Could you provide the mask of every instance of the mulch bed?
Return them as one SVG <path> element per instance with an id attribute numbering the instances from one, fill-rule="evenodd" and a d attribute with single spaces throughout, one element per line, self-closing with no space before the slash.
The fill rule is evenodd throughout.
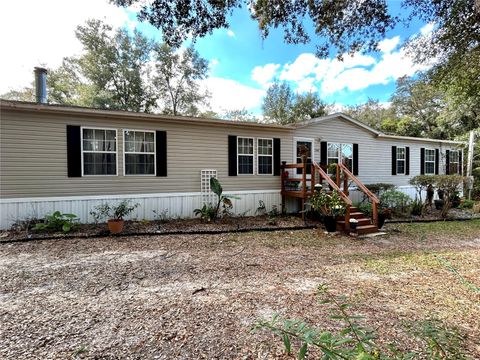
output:
<path id="1" fill-rule="evenodd" d="M 318 223 L 306 222 L 299 217 L 293 216 L 285 216 L 270 218 L 263 216 L 251 217 L 231 217 L 219 219 L 213 223 L 205 223 L 198 219 L 180 219 L 165 221 L 126 221 L 123 232 L 118 236 L 153 235 L 203 234 L 210 234 L 234 232 L 259 231 L 290 230 L 314 228 Z M 24 241 L 39 240 L 62 238 L 83 238 L 108 236 L 110 235 L 106 224 L 80 224 L 75 227 L 74 230 L 66 234 L 59 232 L 43 231 L 41 232 L 30 229 L 27 230 L 15 228 L 0 233 L 0 242 Z"/>

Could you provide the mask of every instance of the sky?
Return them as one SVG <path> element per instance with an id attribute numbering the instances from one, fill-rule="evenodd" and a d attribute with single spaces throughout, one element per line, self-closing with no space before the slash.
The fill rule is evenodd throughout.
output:
<path id="1" fill-rule="evenodd" d="M 246 8 L 235 11 L 229 20 L 230 28 L 214 30 L 213 34 L 197 40 L 195 46 L 201 56 L 209 61 L 209 76 L 203 83 L 211 93 L 210 108 L 219 113 L 231 110 L 245 110 L 260 116 L 262 99 L 274 79 L 288 82 L 296 93 L 317 92 L 323 100 L 334 105 L 338 109 L 350 105 L 361 104 L 371 98 L 387 104 L 395 88 L 395 80 L 402 76 L 412 76 L 418 70 L 424 70 L 426 66 L 415 65 L 403 46 L 408 37 L 430 33 L 434 25 L 413 21 L 409 27 L 399 26 L 388 33 L 379 45 L 381 51 L 377 53 L 359 54 L 346 58 L 341 62 L 333 58 L 321 59 L 315 57 L 315 41 L 305 45 L 292 45 L 284 43 L 282 30 L 272 31 L 267 39 L 262 40 L 256 22 L 252 21 Z M 76 27 L 91 18 L 100 19 L 116 27 L 137 28 L 149 37 L 161 40 L 160 31 L 147 24 L 138 22 L 135 8 L 123 9 L 110 4 L 107 0 L 5 0 L 0 3 L 0 33 L 2 37 L 2 51 L 0 71 L 0 94 L 30 85 L 33 79 L 33 67 L 41 65 L 54 68 L 60 65 L 63 57 L 78 55 L 82 48 L 74 33 Z M 401 11 L 397 2 L 391 2 L 391 8 L 395 11 Z"/>

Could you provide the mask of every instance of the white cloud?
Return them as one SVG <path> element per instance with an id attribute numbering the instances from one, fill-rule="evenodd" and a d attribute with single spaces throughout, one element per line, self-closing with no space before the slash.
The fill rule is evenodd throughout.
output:
<path id="1" fill-rule="evenodd" d="M 310 77 L 298 81 L 296 91 L 298 93 L 305 93 L 312 92 L 316 92 L 317 90 L 316 86 L 314 84 L 315 79 Z"/>
<path id="2" fill-rule="evenodd" d="M 425 36 L 431 34 L 434 29 L 435 25 L 434 23 L 429 23 L 425 25 L 420 29 L 420 31 L 421 35 Z"/>
<path id="3" fill-rule="evenodd" d="M 235 37 L 235 33 L 231 30 L 229 30 L 231 29 L 227 30 L 227 35 L 230 37 Z"/>
<path id="4" fill-rule="evenodd" d="M 216 77 L 211 77 L 203 81 L 203 86 L 207 88 L 211 94 L 210 107 L 214 112 L 221 113 L 230 110 L 237 110 L 245 108 L 245 109 L 250 110 L 259 107 L 265 94 L 265 90 L 253 88 L 242 84 L 234 80 Z"/>
<path id="5" fill-rule="evenodd" d="M 263 66 L 257 66 L 252 70 L 251 74 L 251 78 L 263 87 L 266 88 L 270 86 L 271 82 L 275 76 L 277 71 L 280 67 L 280 64 L 275 64 L 271 63 Z"/>
<path id="6" fill-rule="evenodd" d="M 81 45 L 74 35 L 75 28 L 90 18 L 100 19 L 116 27 L 126 25 L 130 27 L 135 23 L 129 20 L 125 9 L 112 5 L 106 0 L 92 0 L 76 1 L 54 0 L 36 1 L 17 0 L 13 1 L 2 1 L 0 8 L 0 33 L 4 35 L 2 41 L 3 53 L 10 55 L 0 57 L 0 94 L 12 89 L 17 89 L 29 85 L 33 79 L 33 67 L 42 64 L 51 67 L 55 67 L 61 64 L 63 57 L 78 54 L 81 50 Z M 11 14 L 23 14 L 20 18 Z"/>
<path id="7" fill-rule="evenodd" d="M 311 53 L 303 53 L 297 57 L 295 61 L 291 64 L 286 64 L 283 69 L 280 75 L 280 80 L 293 81 L 299 81 L 312 74 L 316 72 L 318 68 L 321 68 L 324 63 L 330 60 L 322 60 L 317 57 Z"/>
<path id="8" fill-rule="evenodd" d="M 388 39 L 388 38 L 383 40 L 378 43 L 378 47 L 382 53 L 389 53 L 393 51 L 396 48 L 400 41 L 400 36 L 395 36 L 395 37 Z"/>

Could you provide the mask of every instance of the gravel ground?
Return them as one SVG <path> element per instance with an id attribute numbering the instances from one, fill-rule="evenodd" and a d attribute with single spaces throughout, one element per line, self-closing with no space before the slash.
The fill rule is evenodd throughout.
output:
<path id="1" fill-rule="evenodd" d="M 388 235 L 363 240 L 325 234 L 318 230 L 265 233 L 132 237 L 38 241 L 27 243 L 0 244 L 0 358 L 13 359 L 101 358 L 216 359 L 286 359 L 280 341 L 266 330 L 251 332 L 252 325 L 260 318 L 269 318 L 276 312 L 290 318 L 300 318 L 325 329 L 335 327 L 317 300 L 316 287 L 325 282 L 334 294 L 345 294 L 354 306 L 353 311 L 364 316 L 366 322 L 378 332 L 380 342 L 395 341 L 403 347 L 413 348 L 419 345 L 406 334 L 403 324 L 407 320 L 438 318 L 465 335 L 464 349 L 471 358 L 480 358 L 480 295 L 464 284 L 466 280 L 480 287 L 480 220 L 468 222 L 402 225 L 387 225 Z M 436 259 L 435 254 L 449 261 L 464 278 L 464 282 Z"/>

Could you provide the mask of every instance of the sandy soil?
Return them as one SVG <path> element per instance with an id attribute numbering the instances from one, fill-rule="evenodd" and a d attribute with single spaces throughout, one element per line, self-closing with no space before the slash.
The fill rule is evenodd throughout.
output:
<path id="1" fill-rule="evenodd" d="M 35 358 L 48 359 L 67 358 L 250 359 L 287 358 L 278 339 L 266 330 L 250 331 L 257 320 L 279 313 L 289 318 L 300 318 L 320 327 L 331 328 L 335 327 L 322 306 L 318 304 L 316 290 L 319 283 L 326 283 L 334 294 L 345 294 L 354 306 L 353 311 L 364 316 L 366 324 L 378 330 L 379 342 L 394 341 L 409 349 L 419 345 L 404 331 L 404 322 L 416 319 L 436 318 L 459 330 L 466 338 L 464 346 L 466 354 L 480 359 L 480 297 L 437 259 L 436 255 L 448 260 L 467 281 L 480 286 L 480 220 L 460 223 L 401 225 L 389 225 L 385 236 L 362 240 L 325 234 L 317 229 L 291 232 L 254 233 L 201 236 L 189 235 L 56 240 L 0 245 L 0 358 L 12 359 Z"/>

